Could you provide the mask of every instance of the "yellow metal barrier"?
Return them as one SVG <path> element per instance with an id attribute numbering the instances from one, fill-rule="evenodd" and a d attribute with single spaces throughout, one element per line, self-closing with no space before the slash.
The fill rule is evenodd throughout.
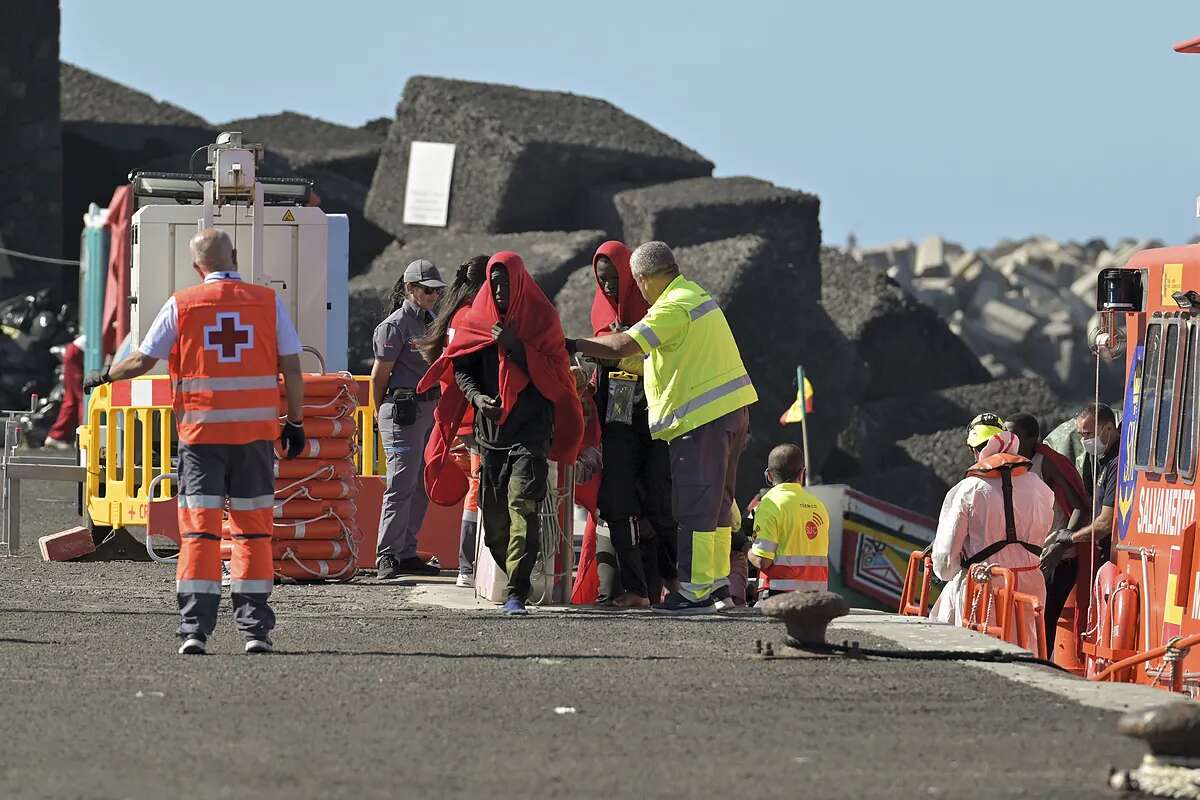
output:
<path id="1" fill-rule="evenodd" d="M 85 422 L 78 431 L 86 469 L 83 503 L 92 525 L 116 527 L 147 524 L 150 501 L 167 499 L 174 495 L 171 479 L 159 481 L 152 497 L 149 492 L 151 482 L 157 477 L 174 471 L 177 443 L 172 406 L 168 404 L 134 404 L 129 398 L 170 397 L 165 390 L 169 376 L 148 376 L 128 381 L 129 387 L 109 384 L 98 387 L 89 395 Z M 356 412 L 358 453 L 355 460 L 361 476 L 378 476 L 386 474 L 386 462 L 370 405 L 358 405 Z M 369 378 L 356 376 L 356 382 L 370 384 Z M 114 391 L 122 399 L 114 402 Z"/>

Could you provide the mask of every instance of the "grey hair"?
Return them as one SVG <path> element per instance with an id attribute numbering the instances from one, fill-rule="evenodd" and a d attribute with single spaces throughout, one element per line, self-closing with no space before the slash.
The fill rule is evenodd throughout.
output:
<path id="1" fill-rule="evenodd" d="M 665 273 L 678 272 L 678 267 L 672 249 L 663 241 L 651 241 L 639 245 L 631 255 L 630 264 L 632 272 L 636 277 L 646 277 Z"/>
<path id="2" fill-rule="evenodd" d="M 228 234 L 221 230 L 214 228 L 208 228 L 198 232 L 189 242 L 189 247 L 195 263 L 210 270 L 214 270 L 232 267 L 234 263 L 234 250 L 232 242 Z"/>

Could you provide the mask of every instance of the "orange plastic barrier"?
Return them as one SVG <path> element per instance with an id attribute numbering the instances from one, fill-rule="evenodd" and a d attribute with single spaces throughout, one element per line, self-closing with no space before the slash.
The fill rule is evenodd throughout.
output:
<path id="1" fill-rule="evenodd" d="M 910 554 L 908 566 L 901 594 L 898 614 L 906 616 L 927 616 L 929 608 L 929 597 L 932 575 L 932 559 L 921 551 L 915 551 Z M 921 572 L 919 601 L 913 603 L 913 595 L 916 590 L 919 572 Z"/>
<path id="2" fill-rule="evenodd" d="M 1046 658 L 1044 609 L 1036 597 L 1016 591 L 1016 574 L 1014 570 L 980 563 L 968 568 L 963 600 L 962 626 L 1016 644 L 1042 659 Z M 1027 614 L 1032 614 L 1036 624 L 1036 640 L 1030 643 L 1024 623 Z"/>

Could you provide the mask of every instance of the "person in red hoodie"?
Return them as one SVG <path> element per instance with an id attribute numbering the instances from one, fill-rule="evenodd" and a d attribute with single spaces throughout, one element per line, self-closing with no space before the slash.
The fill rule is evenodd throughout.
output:
<path id="1" fill-rule="evenodd" d="M 508 580 L 505 614 L 524 616 L 532 569 L 537 558 L 540 541 L 539 508 L 547 493 L 548 459 L 572 465 L 577 458 L 584 431 L 582 411 L 557 311 L 531 278 L 518 254 L 507 251 L 495 254 L 487 265 L 485 282 L 468 311 L 456 323 L 454 335 L 418 386 L 429 388 L 452 373 L 455 383 L 441 398 L 426 453 L 425 485 L 432 501 L 445 505 L 456 503 L 465 495 L 468 481 L 449 454 L 455 433 L 468 405 L 474 409 L 474 437 L 481 450 L 480 504 L 485 542 L 497 564 L 505 566 Z"/>
<path id="2" fill-rule="evenodd" d="M 678 531 L 671 506 L 670 458 L 667 443 L 651 439 L 641 354 L 618 361 L 598 360 L 596 400 L 603 426 L 602 450 L 604 466 L 598 498 L 599 514 L 608 526 L 617 562 L 615 569 L 602 558 L 599 565 L 600 587 L 597 604 L 625 608 L 647 608 L 661 599 L 662 579 L 674 580 L 672 553 Z M 592 261 L 597 285 L 591 313 L 592 328 L 597 337 L 623 331 L 644 318 L 649 306 L 634 281 L 630 268 L 630 249 L 620 241 L 607 241 L 598 248 Z M 639 537 L 638 530 L 651 535 Z"/>
<path id="3" fill-rule="evenodd" d="M 427 363 L 432 364 L 441 356 L 448 342 L 453 336 L 456 323 L 466 315 L 485 278 L 485 270 L 490 257 L 478 254 L 459 265 L 453 282 L 439 303 L 437 313 L 425 337 L 416 341 L 415 345 Z M 473 413 L 468 409 L 457 431 L 460 442 L 468 449 L 470 470 L 469 486 L 461 517 L 457 586 L 467 588 L 474 587 L 474 564 L 477 545 L 479 510 L 479 486 L 481 455 L 473 436 Z"/>

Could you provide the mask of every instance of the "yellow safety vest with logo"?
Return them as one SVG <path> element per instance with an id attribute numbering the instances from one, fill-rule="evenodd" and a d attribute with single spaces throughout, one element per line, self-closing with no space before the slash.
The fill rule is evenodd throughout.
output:
<path id="1" fill-rule="evenodd" d="M 772 487 L 763 497 L 754 511 L 754 541 L 751 548 L 752 554 L 773 560 L 770 566 L 761 571 L 759 588 L 777 591 L 825 590 L 828 586 L 829 514 L 823 503 L 797 483 L 782 483 Z"/>
<path id="2" fill-rule="evenodd" d="M 645 374 L 645 388 L 648 404 L 651 438 L 668 441 L 758 400 L 724 313 L 708 293 L 697 284 L 680 275 L 671 282 L 642 319 L 627 331 L 648 356 Z"/>

